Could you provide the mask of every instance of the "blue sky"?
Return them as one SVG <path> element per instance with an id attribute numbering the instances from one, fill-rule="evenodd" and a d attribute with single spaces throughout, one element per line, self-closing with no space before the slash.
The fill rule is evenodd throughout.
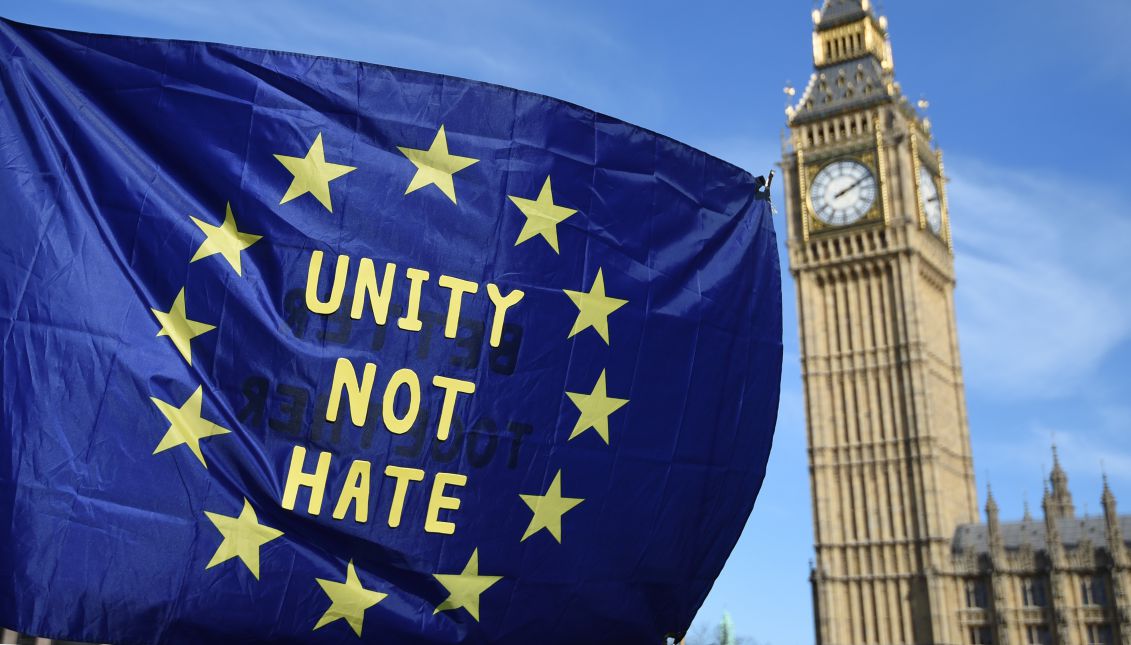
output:
<path id="1" fill-rule="evenodd" d="M 1036 509 L 1055 436 L 1080 510 L 1099 513 L 1101 460 L 1126 513 L 1131 513 L 1131 185 L 1131 159 L 1123 152 L 1131 138 L 1131 38 L 1131 4 L 1123 0 L 988 2 L 970 0 L 879 2 L 891 22 L 897 78 L 912 100 L 926 96 L 936 136 L 946 154 L 951 211 L 957 250 L 959 328 L 980 497 L 990 481 L 1006 516 L 1020 516 L 1025 497 Z M 778 159 L 786 80 L 802 86 L 811 72 L 811 2 L 650 1 L 490 2 L 255 1 L 2 0 L 0 14 L 12 19 L 79 30 L 204 40 L 337 56 L 474 78 L 557 96 L 665 133 L 763 175 Z M 808 575 L 812 536 L 792 282 L 785 274 L 786 332 L 781 417 L 765 486 L 740 542 L 700 614 L 697 625 L 717 622 L 725 609 L 731 613 L 739 633 L 779 645 L 813 642 Z"/>

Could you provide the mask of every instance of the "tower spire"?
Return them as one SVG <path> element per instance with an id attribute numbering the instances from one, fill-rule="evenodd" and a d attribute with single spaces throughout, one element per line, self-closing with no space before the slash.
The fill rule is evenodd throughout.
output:
<path id="1" fill-rule="evenodd" d="M 814 10 L 813 19 L 818 28 L 827 29 L 867 16 L 871 16 L 871 3 L 867 0 L 824 0 L 820 10 Z"/>
<path id="2" fill-rule="evenodd" d="M 1051 488 L 1049 511 L 1057 518 L 1070 518 L 1075 516 L 1075 509 L 1071 494 L 1068 488 L 1068 478 L 1059 461 L 1057 446 L 1052 444 L 1053 467 L 1049 477 Z"/>
<path id="3" fill-rule="evenodd" d="M 1124 539 L 1122 533 L 1115 497 L 1110 488 L 1106 472 L 1103 475 L 1103 489 L 1101 500 L 1104 513 L 1106 539 L 1109 551 L 1118 566 L 1128 566 L 1127 552 L 1122 547 Z"/>
<path id="4" fill-rule="evenodd" d="M 858 59 L 873 58 L 888 72 L 892 71 L 890 43 L 888 39 L 886 18 L 874 14 L 870 0 L 824 0 L 822 8 L 813 12 L 814 28 L 814 62 L 818 68 Z"/>
<path id="5" fill-rule="evenodd" d="M 991 486 L 987 483 L 987 495 L 985 509 L 987 518 L 988 532 L 991 550 L 991 554 L 996 557 L 1000 557 L 1004 555 L 1002 537 L 1000 529 L 999 508 L 993 495 Z"/>
<path id="6" fill-rule="evenodd" d="M 797 106 L 787 110 L 791 124 L 819 118 L 833 112 L 864 108 L 902 98 L 894 81 L 892 54 L 887 32 L 887 20 L 874 14 L 870 0 L 824 0 L 821 9 L 814 9 L 813 55 L 815 71 Z"/>
<path id="7" fill-rule="evenodd" d="M 1101 503 L 1104 510 L 1105 518 L 1118 522 L 1115 497 L 1110 488 L 1106 471 L 1102 476 L 1103 487 L 1102 492 Z"/>

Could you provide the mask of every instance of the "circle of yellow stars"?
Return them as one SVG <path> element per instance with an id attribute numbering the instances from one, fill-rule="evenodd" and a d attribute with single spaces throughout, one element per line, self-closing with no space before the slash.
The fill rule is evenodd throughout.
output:
<path id="1" fill-rule="evenodd" d="M 222 538 L 205 570 L 237 560 L 259 581 L 261 547 L 283 535 L 282 531 L 261 523 L 251 503 L 245 498 L 238 516 L 207 511 L 203 513 Z M 156 455 L 184 445 L 206 470 L 201 441 L 233 432 L 204 416 L 204 388 L 200 385 L 179 405 L 151 396 L 151 401 L 170 424 L 152 454 Z M 358 169 L 349 165 L 327 161 L 322 133 L 318 132 L 303 157 L 276 153 L 274 157 L 293 177 L 279 203 L 285 204 L 309 194 L 330 213 L 334 213 L 330 183 Z M 433 185 L 454 204 L 458 204 L 454 176 L 480 160 L 451 153 L 445 128 L 441 123 L 428 148 L 396 147 L 416 169 L 404 192 L 405 196 Z M 352 559 L 347 562 L 344 580 L 314 578 L 331 603 L 311 629 L 317 630 L 341 619 L 360 638 L 366 612 L 389 595 L 364 586 Z M 548 174 L 534 198 L 512 195 L 506 196 L 524 219 L 514 247 L 540 237 L 555 254 L 560 254 L 558 226 L 579 211 L 556 202 L 551 178 Z M 243 276 L 242 253 L 264 237 L 240 230 L 229 202 L 219 225 L 191 215 L 190 219 L 205 236 L 189 262 L 192 263 L 218 255 L 239 276 Z M 480 573 L 479 553 L 476 547 L 459 573 L 436 573 L 432 575 L 448 594 L 432 613 L 463 610 L 475 620 L 480 621 L 480 597 L 503 577 Z M 611 345 L 608 318 L 629 301 L 607 295 L 603 269 L 599 267 L 588 291 L 561 290 L 577 308 L 576 318 L 566 337 L 570 340 L 591 328 L 606 345 Z M 563 516 L 586 500 L 563 495 L 563 472 L 559 468 L 544 494 L 518 494 L 533 516 L 519 542 L 533 538 L 544 530 L 559 544 L 563 541 Z M 564 392 L 579 413 L 567 441 L 571 441 L 592 430 L 606 445 L 610 445 L 609 417 L 629 402 L 607 394 L 607 373 L 603 368 L 589 393 Z M 192 340 L 214 330 L 217 326 L 190 318 L 183 287 L 166 311 L 151 309 L 159 326 L 158 337 L 167 337 L 188 365 L 192 365 Z"/>

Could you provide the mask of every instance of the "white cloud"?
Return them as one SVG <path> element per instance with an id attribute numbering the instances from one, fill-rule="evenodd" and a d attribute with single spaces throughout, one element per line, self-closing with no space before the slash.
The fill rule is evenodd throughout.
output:
<path id="1" fill-rule="evenodd" d="M 967 380 L 972 389 L 1006 398 L 1068 397 L 1088 389 L 1104 359 L 1131 336 L 1131 275 L 1127 263 L 1131 241 L 1131 213 L 1125 200 L 1103 188 L 1054 174 L 1009 170 L 962 158 L 952 159 L 948 166 L 953 178 L 949 193 L 954 225 L 958 279 L 957 300 L 960 336 Z"/>
<path id="2" fill-rule="evenodd" d="M 1123 408 L 1119 411 L 1123 422 L 1118 430 L 1109 427 L 1084 429 L 1075 428 L 1070 431 L 1052 431 L 1059 449 L 1060 460 L 1068 473 L 1094 473 L 1102 468 L 1112 479 L 1124 483 L 1131 483 L 1131 443 L 1126 438 L 1126 420 L 1131 417 L 1131 410 Z M 1038 430 L 1035 434 L 1046 434 Z"/>
<path id="3" fill-rule="evenodd" d="M 979 472 L 989 476 L 1002 507 L 1017 510 L 1019 498 L 1026 497 L 1035 513 L 1039 512 L 1042 482 L 1046 481 L 1052 466 L 1051 445 L 1057 445 L 1060 463 L 1069 476 L 1071 489 L 1081 513 L 1085 508 L 1099 512 L 1100 472 L 1106 473 L 1126 512 L 1126 488 L 1131 482 L 1131 438 L 1126 431 L 1131 414 L 1131 408 L 1124 404 L 1100 404 L 1082 412 L 1079 419 L 1068 425 L 1036 419 L 1027 421 L 1020 430 L 1007 431 L 998 427 L 993 434 L 973 433 Z"/>

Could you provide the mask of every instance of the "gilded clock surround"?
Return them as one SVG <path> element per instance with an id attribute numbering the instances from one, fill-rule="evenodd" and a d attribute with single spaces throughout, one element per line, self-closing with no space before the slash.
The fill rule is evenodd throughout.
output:
<path id="1" fill-rule="evenodd" d="M 838 161 L 855 161 L 865 166 L 877 181 L 877 195 L 870 208 L 857 221 L 843 225 L 828 224 L 817 217 L 811 194 L 808 190 L 803 194 L 806 215 L 809 219 L 808 226 L 811 234 L 818 235 L 826 231 L 843 229 L 848 227 L 863 226 L 884 221 L 882 193 L 879 184 L 879 175 L 875 152 L 870 151 L 819 158 L 812 161 L 808 161 L 805 167 L 806 178 L 805 185 L 810 187 L 814 179 L 821 170 Z"/>
<path id="2" fill-rule="evenodd" d="M 916 204 L 920 229 L 934 233 L 930 228 L 923 207 L 923 197 L 921 181 L 921 170 L 925 168 L 935 181 L 935 187 L 939 196 L 942 222 L 940 230 L 937 234 L 947 246 L 949 252 L 953 253 L 953 247 L 951 242 L 949 218 L 946 205 L 945 187 L 946 179 L 942 172 L 942 150 L 924 151 L 920 148 L 919 140 L 921 136 L 916 130 L 912 130 L 910 137 L 911 154 L 913 161 L 913 174 Z"/>

